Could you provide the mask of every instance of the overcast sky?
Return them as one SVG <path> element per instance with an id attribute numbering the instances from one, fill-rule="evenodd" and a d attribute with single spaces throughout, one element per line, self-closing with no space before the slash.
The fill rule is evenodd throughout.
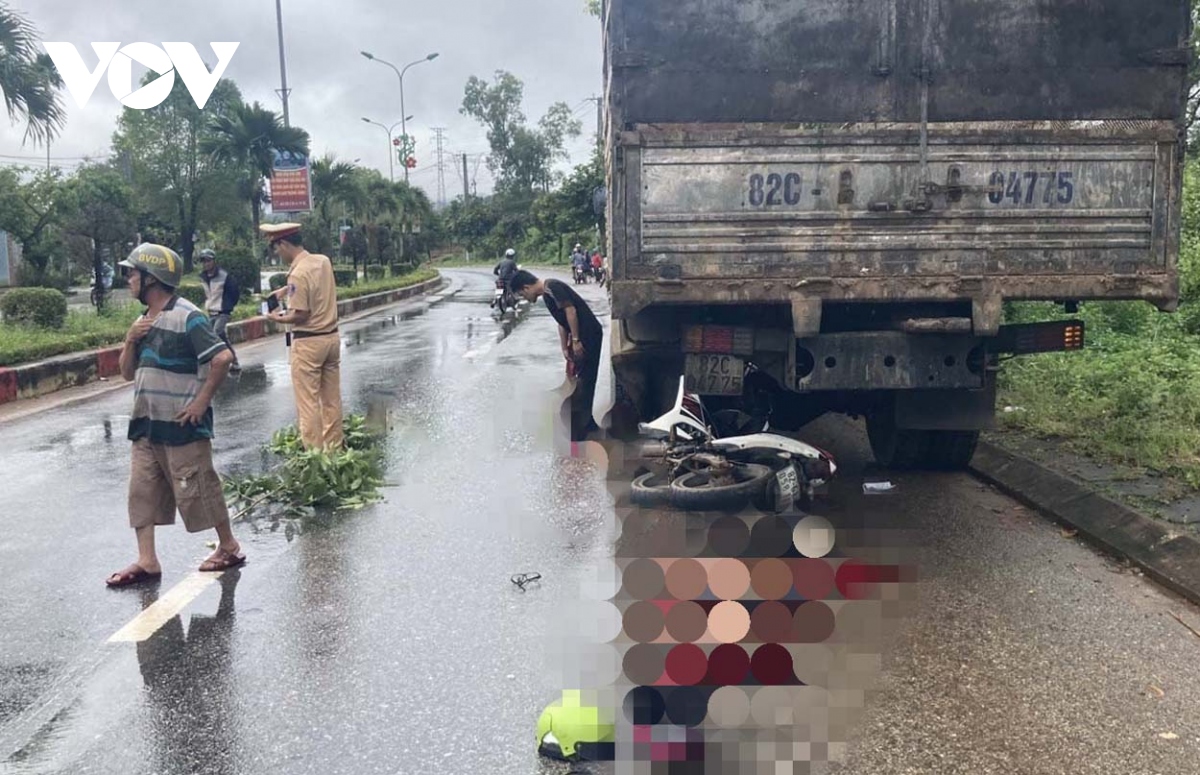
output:
<path id="1" fill-rule="evenodd" d="M 595 132 L 596 104 L 584 100 L 600 93 L 602 58 L 599 20 L 586 14 L 583 0 L 425 0 L 421 2 L 363 0 L 282 0 L 291 123 L 310 131 L 315 157 L 327 152 L 389 174 L 386 130 L 360 121 L 362 116 L 389 125 L 400 121 L 398 77 L 390 68 L 360 56 L 363 49 L 400 67 L 436 51 L 440 58 L 408 69 L 403 83 L 410 133 L 416 138 L 418 166 L 410 178 L 436 200 L 438 180 L 433 127 L 445 127 L 447 200 L 462 192 L 461 161 L 450 154 L 470 153 L 469 167 L 481 194 L 491 190 L 492 180 L 480 158 L 489 151 L 483 127 L 459 113 L 465 82 L 473 74 L 491 81 L 497 68 L 510 71 L 525 83 L 524 113 L 533 124 L 554 101 L 566 102 L 584 122 L 584 134 L 570 146 L 572 164 L 585 161 Z M 96 63 L 91 41 L 191 42 L 206 61 L 216 61 L 208 42 L 231 41 L 241 43 L 224 76 L 237 82 L 247 102 L 257 100 L 281 112 L 279 60 L 274 0 L 9 0 L 10 6 L 30 19 L 44 40 L 75 43 L 90 70 Z M 103 77 L 87 106 L 81 109 L 64 89 L 62 96 L 69 123 L 50 149 L 52 163 L 71 168 L 85 156 L 105 157 L 120 108 Z M 46 148 L 22 143 L 24 124 L 14 125 L 0 112 L 0 163 L 45 163 Z M 402 167 L 396 164 L 395 179 L 403 179 Z"/>

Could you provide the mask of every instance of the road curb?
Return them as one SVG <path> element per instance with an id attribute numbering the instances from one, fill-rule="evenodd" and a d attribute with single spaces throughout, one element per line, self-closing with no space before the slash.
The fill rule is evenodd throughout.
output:
<path id="1" fill-rule="evenodd" d="M 1200 541 L 1189 535 L 1176 532 L 1167 525 L 1097 493 L 1078 480 L 1052 470 L 1039 463 L 996 445 L 981 441 L 969 468 L 973 474 L 1017 500 L 1078 531 L 1080 536 L 1109 553 L 1128 560 L 1142 569 L 1148 577 L 1193 602 L 1200 604 Z"/>
<path id="2" fill-rule="evenodd" d="M 119 375 L 120 345 L 116 345 L 93 350 L 56 356 L 45 360 L 12 367 L 0 367 L 0 405 L 43 396 L 70 388 L 82 386 Z M 418 284 L 338 302 L 339 317 L 347 317 L 366 310 L 389 305 L 416 296 L 440 290 L 450 282 L 440 272 L 437 277 Z M 235 345 L 282 333 L 284 326 L 261 316 L 229 324 L 227 331 L 230 341 Z"/>

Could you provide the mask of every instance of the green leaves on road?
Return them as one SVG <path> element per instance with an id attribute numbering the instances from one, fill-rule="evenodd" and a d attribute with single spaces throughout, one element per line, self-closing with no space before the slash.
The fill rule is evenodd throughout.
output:
<path id="1" fill-rule="evenodd" d="M 382 476 L 384 464 L 381 435 L 370 430 L 363 415 L 349 415 L 343 421 L 346 449 L 335 453 L 304 449 L 296 426 L 289 426 L 277 432 L 265 447 L 268 452 L 283 458 L 283 462 L 265 474 L 226 479 L 225 489 L 236 519 L 258 514 L 293 519 L 314 515 L 318 511 L 341 511 L 358 509 L 384 499 L 377 489 L 384 484 Z"/>

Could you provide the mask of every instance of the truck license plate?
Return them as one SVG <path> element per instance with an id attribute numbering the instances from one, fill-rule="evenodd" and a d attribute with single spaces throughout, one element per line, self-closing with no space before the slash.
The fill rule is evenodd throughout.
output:
<path id="1" fill-rule="evenodd" d="M 685 362 L 686 389 L 700 394 L 715 395 L 740 395 L 742 391 L 742 383 L 744 371 L 743 359 L 730 355 L 687 354 Z"/>

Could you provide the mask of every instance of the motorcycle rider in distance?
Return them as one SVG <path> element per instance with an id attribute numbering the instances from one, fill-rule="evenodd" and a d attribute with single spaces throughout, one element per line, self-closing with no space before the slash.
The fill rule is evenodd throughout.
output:
<path id="1" fill-rule="evenodd" d="M 512 278 L 518 270 L 518 266 L 516 260 L 516 251 L 510 247 L 505 253 L 504 257 L 494 268 L 493 273 L 498 277 L 498 281 L 502 283 L 503 295 L 506 301 L 511 301 L 511 291 L 509 285 Z M 494 308 L 497 300 L 493 299 L 491 306 Z M 504 306 L 515 306 L 510 303 Z"/>
<path id="2" fill-rule="evenodd" d="M 517 270 L 516 254 L 515 250 L 510 248 L 506 252 L 504 257 L 496 266 L 493 273 L 498 276 L 499 279 L 505 283 L 506 289 L 509 282 Z"/>
<path id="3" fill-rule="evenodd" d="M 603 270 L 603 260 L 598 249 L 596 249 L 591 252 L 591 272 L 600 285 L 604 285 L 605 277 Z"/>
<path id="4" fill-rule="evenodd" d="M 577 243 L 574 247 L 571 257 L 571 262 L 577 283 L 581 281 L 586 282 L 590 262 L 587 256 L 583 251 L 581 244 Z"/>

